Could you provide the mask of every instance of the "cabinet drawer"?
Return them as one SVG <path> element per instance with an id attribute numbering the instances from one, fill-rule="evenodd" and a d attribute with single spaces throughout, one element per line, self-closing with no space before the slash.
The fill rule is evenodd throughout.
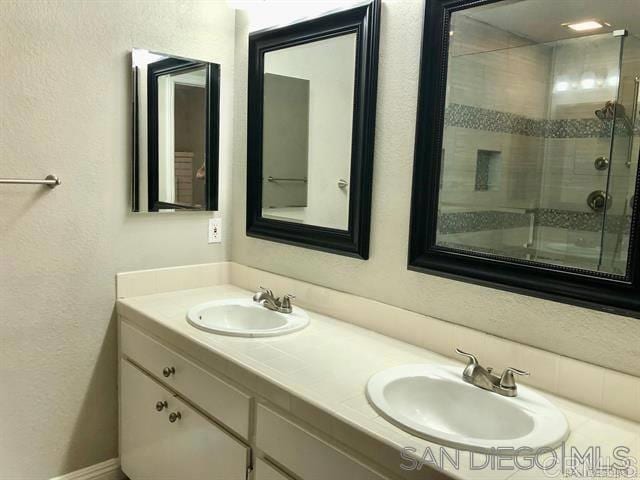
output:
<path id="1" fill-rule="evenodd" d="M 128 477 L 134 480 L 200 480 L 204 479 L 245 480 L 247 471 L 249 448 L 238 441 L 190 407 L 128 361 L 120 360 L 121 388 L 120 451 L 122 469 Z M 171 421 L 171 414 L 180 416 Z"/>
<path id="2" fill-rule="evenodd" d="M 253 480 L 292 480 L 290 477 L 286 476 L 278 471 L 260 458 L 256 458 L 255 470 Z"/>
<path id="3" fill-rule="evenodd" d="M 248 440 L 249 422 L 250 397 L 237 389 L 201 368 L 177 353 L 124 322 L 121 322 L 120 338 L 122 353 L 190 401 L 244 438 Z M 173 373 L 166 377 L 163 372 L 166 367 Z"/>
<path id="4" fill-rule="evenodd" d="M 358 461 L 320 439 L 293 422 L 283 417 L 262 405 L 258 405 L 257 410 L 256 444 L 259 449 L 297 475 L 306 480 L 346 479 L 353 480 L 386 480 L 385 478 Z"/>

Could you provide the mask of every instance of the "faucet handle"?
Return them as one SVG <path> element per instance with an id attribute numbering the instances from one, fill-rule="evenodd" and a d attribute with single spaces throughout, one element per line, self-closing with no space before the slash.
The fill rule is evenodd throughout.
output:
<path id="1" fill-rule="evenodd" d="M 282 299 L 281 306 L 283 309 L 287 309 L 291 312 L 291 299 L 295 299 L 295 295 L 289 294 L 285 294 Z"/>
<path id="2" fill-rule="evenodd" d="M 458 348 L 456 348 L 456 352 L 461 355 L 467 357 L 469 360 L 467 365 L 478 365 L 479 361 L 478 363 L 477 357 L 470 353 L 465 352 Z"/>
<path id="3" fill-rule="evenodd" d="M 271 290 L 264 287 L 260 286 L 258 292 L 253 295 L 253 301 L 256 302 L 261 303 L 266 298 L 264 297 L 273 298 L 273 293 Z"/>
<path id="4" fill-rule="evenodd" d="M 259 289 L 262 292 L 270 295 L 273 296 L 273 294 L 272 290 L 269 289 L 262 286 L 260 286 Z"/>
<path id="5" fill-rule="evenodd" d="M 513 375 L 528 376 L 530 372 L 510 367 L 507 367 L 503 372 L 500 379 L 500 386 L 503 388 L 512 389 L 516 389 L 516 384 L 515 379 Z"/>

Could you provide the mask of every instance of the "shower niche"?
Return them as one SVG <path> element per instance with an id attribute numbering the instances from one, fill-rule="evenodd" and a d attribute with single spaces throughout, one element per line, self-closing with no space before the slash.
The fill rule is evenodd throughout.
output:
<path id="1" fill-rule="evenodd" d="M 555 0 L 466 1 L 434 0 L 426 4 L 412 203 L 409 266 L 413 269 L 580 304 L 638 314 L 640 309 L 637 196 L 640 141 L 638 98 L 640 87 L 640 14 L 634 1 L 606 2 L 595 0 L 562 3 Z"/>

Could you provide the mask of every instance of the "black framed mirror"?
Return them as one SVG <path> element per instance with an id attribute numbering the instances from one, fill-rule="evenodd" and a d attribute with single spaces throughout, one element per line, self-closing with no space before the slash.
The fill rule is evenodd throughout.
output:
<path id="1" fill-rule="evenodd" d="M 132 52 L 133 98 L 133 139 L 132 212 L 212 211 L 218 209 L 220 66 L 216 64 L 151 52 L 135 48 Z"/>
<path id="2" fill-rule="evenodd" d="M 368 258 L 370 226 L 380 1 L 376 1 L 286 26 L 251 33 L 249 40 L 247 186 L 247 235 L 365 259 Z"/>
<path id="3" fill-rule="evenodd" d="M 638 95 L 640 88 L 640 17 L 633 2 L 558 2 L 554 0 L 426 0 L 412 195 L 409 269 L 627 315 L 640 316 L 640 252 L 638 202 L 639 195 L 638 166 L 640 143 Z"/>

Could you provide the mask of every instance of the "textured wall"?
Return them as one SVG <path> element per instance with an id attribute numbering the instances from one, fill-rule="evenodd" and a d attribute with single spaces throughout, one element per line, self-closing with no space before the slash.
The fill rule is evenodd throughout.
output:
<path id="1" fill-rule="evenodd" d="M 15 2 L 3 0 L 0 23 L 0 176 L 39 178 L 53 171 L 61 177 L 63 185 L 54 190 L 32 186 L 0 186 L 0 364 L 2 420 L 0 439 L 0 479 L 39 479 L 54 476 L 117 456 L 116 335 L 113 313 L 116 271 L 227 260 L 228 246 L 206 244 L 207 219 L 211 213 L 187 213 L 178 215 L 128 214 L 130 143 L 130 51 L 133 46 L 218 62 L 222 67 L 222 126 L 221 142 L 223 209 L 229 206 L 229 184 L 232 142 L 233 46 L 234 13 L 222 2 L 170 1 L 80 1 Z"/>
<path id="2" fill-rule="evenodd" d="M 0 176 L 37 177 L 53 172 L 61 176 L 64 185 L 52 191 L 35 187 L 0 186 L 0 362 L 2 422 L 0 441 L 0 478 L 34 479 L 49 478 L 117 455 L 116 344 L 114 317 L 114 272 L 228 259 L 229 247 L 206 244 L 206 212 L 169 216 L 128 214 L 130 138 L 129 101 L 129 49 L 139 47 L 213 61 L 222 64 L 222 208 L 228 212 L 230 204 L 231 121 L 235 110 L 233 258 L 242 263 L 372 298 L 581 359 L 640 375 L 640 321 L 493 290 L 407 271 L 406 257 L 422 5 L 416 0 L 384 0 L 383 11 L 375 169 L 371 260 L 365 262 L 249 238 L 244 235 L 246 152 L 246 19 L 239 18 L 237 69 L 233 80 L 233 14 L 222 1 L 201 2 L 175 1 L 15 2 L 4 0 L 0 24 Z M 241 92 L 232 106 L 233 87 Z"/>
<path id="3" fill-rule="evenodd" d="M 419 60 L 423 3 L 413 0 L 385 0 L 383 4 L 379 71 L 372 221 L 371 256 L 368 262 L 246 237 L 244 230 L 244 199 L 246 167 L 246 111 L 247 23 L 256 23 L 245 15 L 236 15 L 236 56 L 235 139 L 233 181 L 234 224 L 232 257 L 235 261 L 258 268 L 371 298 L 568 356 L 640 376 L 640 321 L 633 319 L 580 308 L 409 271 L 406 267 Z"/>

